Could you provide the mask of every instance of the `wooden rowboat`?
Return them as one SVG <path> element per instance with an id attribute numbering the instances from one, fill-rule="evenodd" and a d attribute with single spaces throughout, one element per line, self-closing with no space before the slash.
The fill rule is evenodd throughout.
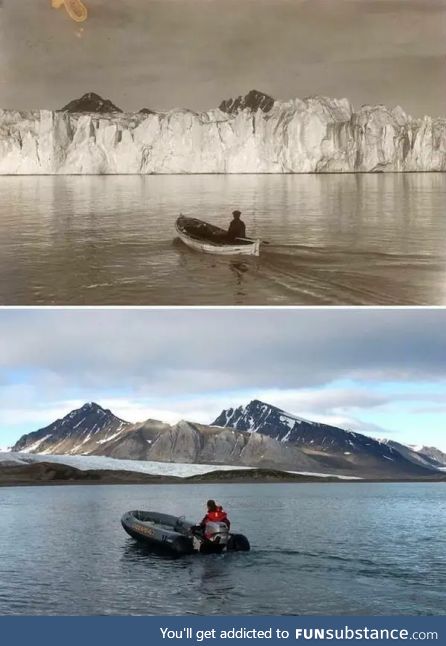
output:
<path id="1" fill-rule="evenodd" d="M 236 242 L 229 240 L 227 232 L 223 229 L 195 218 L 191 218 L 180 215 L 176 222 L 176 230 L 179 238 L 189 247 L 197 251 L 220 255 L 249 255 L 258 256 L 260 251 L 260 240 L 254 240 L 242 238 L 236 240 Z"/>

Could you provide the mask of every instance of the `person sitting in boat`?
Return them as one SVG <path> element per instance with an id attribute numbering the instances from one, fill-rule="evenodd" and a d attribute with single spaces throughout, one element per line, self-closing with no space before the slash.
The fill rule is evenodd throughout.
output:
<path id="1" fill-rule="evenodd" d="M 207 538 L 209 538 L 207 528 L 208 530 L 208 525 L 212 525 L 212 523 L 222 523 L 226 525 L 228 530 L 230 529 L 230 522 L 228 518 L 226 513 L 221 506 L 218 506 L 214 500 L 207 500 L 207 512 L 203 519 L 196 527 L 202 531 L 203 535 Z"/>
<path id="2" fill-rule="evenodd" d="M 244 222 L 240 219 L 241 217 L 241 213 L 238 209 L 232 212 L 233 218 L 229 226 L 227 234 L 228 240 L 232 242 L 236 242 L 238 238 L 246 238 L 246 230 Z"/>

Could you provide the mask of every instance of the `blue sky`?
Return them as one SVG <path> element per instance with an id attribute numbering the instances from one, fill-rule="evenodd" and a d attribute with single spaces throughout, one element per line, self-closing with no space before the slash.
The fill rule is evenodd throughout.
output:
<path id="1" fill-rule="evenodd" d="M 4 310 L 0 312 L 0 447 L 9 446 L 22 434 L 46 425 L 87 401 L 96 401 L 124 419 L 138 421 L 151 418 L 174 422 L 182 418 L 205 423 L 211 423 L 222 409 L 258 398 L 301 416 L 381 437 L 388 437 L 404 443 L 434 445 L 446 451 L 445 355 L 446 343 L 446 312 L 442 310 L 261 310 Z"/>

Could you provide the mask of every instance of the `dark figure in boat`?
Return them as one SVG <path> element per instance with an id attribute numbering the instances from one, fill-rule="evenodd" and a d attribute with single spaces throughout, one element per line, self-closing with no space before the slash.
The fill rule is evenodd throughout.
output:
<path id="1" fill-rule="evenodd" d="M 233 214 L 233 219 L 230 224 L 227 234 L 228 240 L 232 242 L 237 242 L 237 238 L 246 238 L 246 230 L 244 222 L 240 219 L 241 213 L 239 210 L 234 210 L 232 216 Z"/>
<path id="2" fill-rule="evenodd" d="M 217 505 L 214 500 L 207 500 L 207 512 L 203 519 L 196 527 L 196 528 L 200 530 L 205 538 L 211 538 L 212 534 L 219 530 L 217 529 L 214 525 L 222 523 L 226 525 L 228 532 L 230 528 L 230 522 L 226 513 L 221 506 Z"/>

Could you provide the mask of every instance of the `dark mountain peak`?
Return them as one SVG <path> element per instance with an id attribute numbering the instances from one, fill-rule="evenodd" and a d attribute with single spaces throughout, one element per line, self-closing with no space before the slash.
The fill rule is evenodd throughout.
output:
<path id="1" fill-rule="evenodd" d="M 62 418 L 55 421 L 47 426 L 36 431 L 22 436 L 12 449 L 18 451 L 57 453 L 70 453 L 78 451 L 82 452 L 87 446 L 87 442 L 97 439 L 100 443 L 113 437 L 129 428 L 131 424 L 115 416 L 109 409 L 105 409 L 95 402 L 87 402 L 79 408 L 73 410 Z"/>
<path id="2" fill-rule="evenodd" d="M 103 414 L 107 414 L 112 415 L 111 411 L 109 409 L 105 409 L 101 406 L 98 404 L 94 402 L 87 402 L 79 409 L 77 410 L 84 412 Z"/>
<path id="3" fill-rule="evenodd" d="M 155 111 L 152 110 L 148 108 L 143 108 L 139 110 L 140 115 L 141 114 L 155 114 Z"/>
<path id="4" fill-rule="evenodd" d="M 93 402 L 87 402 L 79 408 L 73 410 L 64 417 L 61 421 L 67 420 L 71 420 L 76 417 L 88 415 L 89 416 L 100 416 L 115 417 L 109 409 L 105 409 L 97 403 Z"/>
<path id="5" fill-rule="evenodd" d="M 81 410 L 104 410 L 101 406 L 94 402 L 86 402 L 81 408 Z"/>
<path id="6" fill-rule="evenodd" d="M 72 410 L 62 418 L 58 419 L 46 428 L 57 433 L 61 430 L 66 433 L 68 428 L 71 432 L 78 433 L 82 430 L 90 426 L 102 427 L 106 424 L 110 423 L 123 421 L 112 413 L 109 409 L 105 409 L 95 402 L 87 402 L 79 408 Z"/>
<path id="7" fill-rule="evenodd" d="M 259 109 L 266 113 L 270 111 L 274 104 L 274 99 L 268 95 L 254 89 L 244 96 L 239 96 L 234 99 L 223 100 L 219 107 L 220 110 L 229 114 L 236 114 L 248 108 L 252 113 L 258 111 Z"/>
<path id="8" fill-rule="evenodd" d="M 255 399 L 244 406 L 223 410 L 213 423 L 214 426 L 232 427 L 238 430 L 253 432 L 257 432 L 280 439 L 286 436 L 285 442 L 291 438 L 289 431 L 297 425 L 305 424 L 310 427 L 318 425 L 314 422 L 311 422 L 290 414 L 270 404 Z M 280 426 L 283 432 L 278 432 L 278 426 Z"/>
<path id="9" fill-rule="evenodd" d="M 285 412 L 273 405 L 269 404 L 257 399 L 253 399 L 243 408 L 248 411 L 260 411 L 271 410 Z"/>
<path id="10" fill-rule="evenodd" d="M 72 101 L 62 108 L 63 111 L 78 113 L 105 113 L 122 112 L 122 110 L 116 106 L 109 100 L 105 99 L 93 92 L 88 92 L 78 99 Z"/>
<path id="11" fill-rule="evenodd" d="M 87 100 L 99 102 L 103 101 L 102 97 L 96 93 L 92 92 L 88 92 L 82 96 L 80 100 Z"/>
<path id="12" fill-rule="evenodd" d="M 273 406 L 264 402 L 261 402 L 263 401 L 256 399 L 252 399 L 247 406 L 248 407 L 256 407 L 261 406 L 263 405 L 268 407 L 273 408 Z"/>
<path id="13" fill-rule="evenodd" d="M 309 421 L 286 412 L 274 406 L 255 399 L 245 406 L 223 410 L 214 422 L 214 426 L 229 427 L 238 430 L 265 436 L 288 445 L 298 447 L 309 455 L 327 456 L 324 459 L 368 467 L 373 464 L 383 471 L 395 471 L 414 472 L 420 469 L 426 471 L 425 467 L 414 462 L 388 443 L 379 441 L 365 435 L 322 423 Z"/>
<path id="14" fill-rule="evenodd" d="M 352 445 L 357 438 L 363 438 L 369 445 L 379 443 L 375 440 L 353 432 L 326 424 L 311 421 L 289 413 L 273 405 L 254 399 L 246 405 L 228 409 L 222 411 L 213 424 L 217 426 L 232 427 L 239 430 L 264 434 L 284 442 L 298 443 L 304 445 L 308 443 L 314 444 L 314 449 L 319 442 L 332 446 L 339 444 L 344 448 Z"/>

